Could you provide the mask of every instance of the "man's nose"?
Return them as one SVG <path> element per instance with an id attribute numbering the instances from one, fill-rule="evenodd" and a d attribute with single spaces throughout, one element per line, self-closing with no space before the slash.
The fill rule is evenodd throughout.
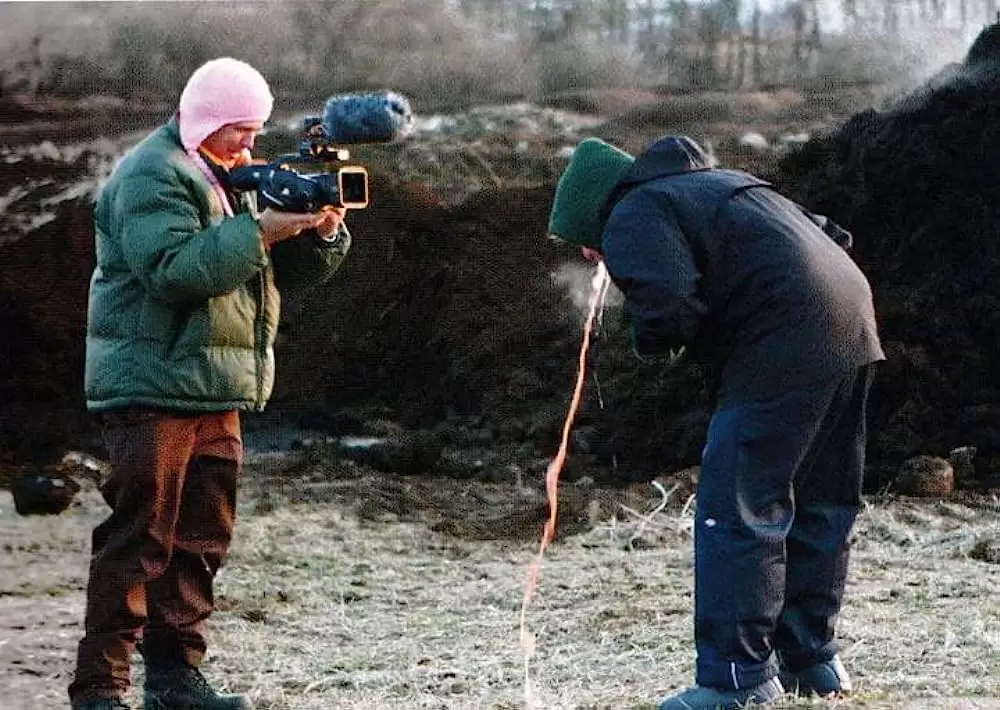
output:
<path id="1" fill-rule="evenodd" d="M 255 141 L 255 135 L 250 134 L 244 136 L 241 142 L 241 147 L 248 149 L 253 149 Z"/>

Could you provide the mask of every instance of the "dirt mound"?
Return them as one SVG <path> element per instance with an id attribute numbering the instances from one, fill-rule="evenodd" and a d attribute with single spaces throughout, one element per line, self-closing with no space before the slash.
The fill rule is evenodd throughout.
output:
<path id="1" fill-rule="evenodd" d="M 278 355 L 282 367 L 273 406 L 294 408 L 299 426 L 353 434 L 343 409 L 383 410 L 408 429 L 430 428 L 443 421 L 474 421 L 477 438 L 514 451 L 515 462 L 525 463 L 555 452 L 576 374 L 583 316 L 579 301 L 592 276 L 575 253 L 545 239 L 551 187 L 482 192 L 456 208 L 438 207 L 415 208 L 412 200 L 388 184 L 377 187 L 383 207 L 353 217 L 357 246 L 332 286 L 310 293 L 289 305 Z M 708 405 L 708 388 L 692 367 L 668 372 L 634 362 L 616 328 L 620 314 L 612 308 L 595 341 L 589 365 L 591 370 L 574 440 L 581 475 L 593 465 L 592 475 L 630 480 L 651 477 L 696 462 Z"/>
<path id="2" fill-rule="evenodd" d="M 35 94 L 0 94 L 0 131 L 5 145 L 29 145 L 40 140 L 48 140 L 58 143 L 111 136 L 154 126 L 170 117 L 174 108 L 154 100 L 136 100 L 128 102 L 111 97 L 98 96 L 72 100 L 42 96 Z"/>
<path id="3" fill-rule="evenodd" d="M 302 429 L 334 436 L 367 435 L 382 421 L 412 431 L 433 430 L 445 446 L 483 454 L 484 465 L 471 460 L 465 473 L 487 479 L 510 464 L 537 478 L 556 449 L 575 377 L 583 316 L 581 304 L 592 274 L 575 253 L 545 240 L 547 213 L 566 145 L 637 117 L 661 122 L 663 108 L 635 108 L 604 124 L 566 111 L 519 106 L 481 108 L 456 117 L 429 117 L 416 141 L 380 153 L 366 148 L 351 152 L 372 171 L 374 203 L 349 217 L 356 243 L 344 268 L 329 286 L 306 293 L 287 293 L 278 347 L 277 391 L 266 416 L 246 418 L 249 430 Z M 995 107 L 1000 71 L 989 58 L 947 71 L 888 110 L 863 112 L 782 162 L 778 182 L 802 202 L 843 222 L 856 233 L 858 259 L 873 283 L 889 358 L 873 391 L 870 487 L 879 487 L 909 457 L 920 454 L 946 457 L 952 448 L 974 446 L 977 485 L 987 485 L 1000 460 L 1000 378 L 992 364 L 1000 338 L 997 250 L 993 243 L 1000 176 Z M 91 194 L 117 147 L 57 148 L 44 145 L 5 154 L 1 183 L 0 327 L 5 334 L 0 350 L 5 365 L 0 376 L 0 461 L 56 461 L 67 448 L 100 452 L 93 424 L 82 409 L 81 382 L 87 282 L 92 268 Z M 713 400 L 710 374 L 690 365 L 669 369 L 637 363 L 624 345 L 618 309 L 608 308 L 593 343 L 584 397 L 574 430 L 567 477 L 623 482 L 645 480 L 698 463 Z M 827 103 L 825 99 L 786 93 L 739 98 L 756 106 L 753 120 L 778 121 L 785 112 Z M 719 100 L 727 122 L 744 111 Z"/>
<path id="4" fill-rule="evenodd" d="M 329 286 L 308 293 L 286 293 L 278 350 L 279 373 L 275 395 L 267 415 L 246 417 L 257 439 L 289 441 L 273 430 L 308 430 L 330 435 L 371 435 L 385 421 L 412 431 L 435 429 L 449 446 L 482 453 L 483 464 L 472 461 L 467 470 L 485 478 L 513 463 L 535 477 L 557 447 L 576 373 L 585 295 L 592 275 L 575 251 L 558 247 L 546 239 L 547 216 L 555 181 L 565 160 L 564 149 L 597 123 L 593 117 L 520 104 L 506 107 L 482 107 L 460 115 L 426 117 L 413 140 L 399 146 L 359 146 L 352 157 L 370 167 L 373 204 L 349 217 L 356 241 L 348 262 Z M 0 181 L 4 204 L 0 214 L 0 325 L 5 366 L 0 377 L 0 460 L 52 462 L 68 448 L 101 452 L 95 427 L 84 411 L 81 390 L 86 294 L 93 263 L 91 209 L 95 189 L 123 147 L 111 141 L 59 147 L 48 142 L 7 151 Z M 704 393 L 698 379 L 679 373 L 664 375 L 636 366 L 614 329 L 617 315 L 612 309 L 594 343 L 589 383 L 579 416 L 567 476 L 650 478 L 672 467 L 696 463 L 705 407 L 690 408 L 694 396 Z M 264 154 L 283 152 L 279 135 L 268 135 Z M 661 379 L 671 390 L 671 397 L 655 397 Z"/>
<path id="5" fill-rule="evenodd" d="M 81 381 L 87 286 L 93 266 L 93 236 L 89 190 L 95 183 L 87 176 L 91 153 L 62 153 L 50 144 L 42 144 L 28 154 L 4 152 L 0 172 L 0 247 L 3 255 L 0 266 L 0 376 L 0 462 L 31 460 L 51 463 L 91 427 L 82 409 Z"/>
<path id="6" fill-rule="evenodd" d="M 855 233 L 857 257 L 873 283 L 882 332 L 890 356 L 873 391 L 873 454 L 881 458 L 900 459 L 923 451 L 945 456 L 950 448 L 975 444 L 982 470 L 997 470 L 1000 457 L 1000 372 L 996 360 L 1000 347 L 1000 244 L 995 237 L 1000 210 L 1000 59 L 995 49 L 1000 26 L 985 29 L 963 64 L 949 67 L 924 86 L 885 109 L 861 112 L 829 136 L 812 141 L 781 164 L 784 187 L 811 207 L 842 222 Z"/>
<path id="7" fill-rule="evenodd" d="M 539 471 L 557 447 L 575 377 L 583 313 L 577 301 L 592 276 L 575 253 L 545 239 L 552 187 L 484 189 L 457 206 L 442 204 L 424 187 L 373 175 L 377 206 L 350 216 L 355 242 L 350 259 L 328 288 L 287 294 L 277 352 L 280 376 L 268 416 L 247 418 L 250 427 L 280 426 L 322 431 L 335 435 L 365 434 L 373 419 L 386 419 L 413 431 L 449 425 L 453 444 L 471 444 L 503 451 L 506 460 Z M 100 452 L 95 427 L 83 410 L 81 388 L 86 292 L 93 261 L 89 195 L 81 195 L 62 201 L 46 223 L 6 245 L 0 269 L 0 326 L 6 334 L 0 392 L 6 404 L 0 417 L 0 450 L 10 461 L 57 459 L 67 447 Z M 662 373 L 634 363 L 614 329 L 616 314 L 612 309 L 592 348 L 591 371 L 574 438 L 575 457 L 566 475 L 643 479 L 696 462 L 705 411 L 703 383 L 683 372 Z M 656 396 L 662 386 L 671 391 L 671 397 Z"/>

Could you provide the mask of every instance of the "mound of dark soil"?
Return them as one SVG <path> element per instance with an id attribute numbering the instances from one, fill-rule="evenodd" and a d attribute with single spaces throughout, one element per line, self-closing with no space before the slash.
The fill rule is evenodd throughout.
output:
<path id="1" fill-rule="evenodd" d="M 535 476 L 538 460 L 555 453 L 575 379 L 583 316 L 569 286 L 586 287 L 590 277 L 576 252 L 548 243 L 544 235 L 555 178 L 546 162 L 541 179 L 500 180 L 459 200 L 385 169 L 373 170 L 373 205 L 349 217 L 355 240 L 350 258 L 330 285 L 307 293 L 287 294 L 278 349 L 278 383 L 268 415 L 247 418 L 248 427 L 298 427 L 336 435 L 367 434 L 374 419 L 405 429 L 450 431 L 447 444 L 502 451 L 511 463 Z M 975 445 L 977 481 L 984 486 L 1000 467 L 1000 373 L 995 362 L 1000 344 L 1000 250 L 995 237 L 1000 207 L 1000 66 L 994 56 L 991 28 L 967 59 L 885 110 L 863 112 L 783 161 L 776 181 L 792 197 L 848 226 L 856 234 L 856 256 L 872 282 L 888 356 L 872 395 L 870 489 L 903 461 L 918 454 L 943 456 L 958 446 Z M 93 265 L 89 196 L 66 190 L 36 200 L 45 210 L 19 209 L 17 230 L 30 223 L 24 237 L 0 239 L 0 360 L 0 461 L 56 461 L 67 447 L 99 452 L 95 427 L 83 411 L 81 383 L 87 282 Z M 626 349 L 614 309 L 608 309 L 593 345 L 584 397 L 573 434 L 570 473 L 620 481 L 648 479 L 698 463 L 714 384 L 706 373 L 690 365 L 669 369 L 637 363 Z M 4 171 L 8 201 L 17 199 L 15 179 L 31 172 L 32 184 L 48 189 L 35 163 L 15 164 Z M 483 164 L 482 145 L 472 137 L 467 155 Z M 554 157 L 563 139 L 535 147 Z"/>
<path id="2" fill-rule="evenodd" d="M 856 255 L 873 284 L 883 337 L 890 355 L 873 391 L 872 456 L 885 460 L 898 460 L 919 453 L 946 455 L 949 449 L 970 443 L 978 448 L 977 467 L 988 475 L 1000 462 L 1000 320 L 1000 242 L 997 237 L 1000 204 L 1000 26 L 986 27 L 962 64 L 950 67 L 919 89 L 884 110 L 859 113 L 829 136 L 814 140 L 780 165 L 785 189 L 816 210 L 829 215 L 850 228 L 856 236 Z"/>
<path id="3" fill-rule="evenodd" d="M 352 217 L 356 237 L 350 260 L 330 286 L 289 303 L 280 351 L 279 380 L 273 408 L 294 413 L 298 426 L 353 434 L 345 410 L 383 411 L 409 429 L 433 428 L 443 421 L 462 421 L 475 428 L 481 441 L 516 452 L 520 464 L 556 451 L 577 372 L 583 312 L 572 300 L 568 280 L 574 274 L 579 288 L 588 288 L 590 275 L 576 251 L 554 245 L 545 238 L 551 188 L 484 191 L 456 208 L 421 206 L 417 197 L 386 184 L 378 187 L 380 207 Z M 588 366 L 590 374 L 577 423 L 573 452 L 595 478 L 645 479 L 698 461 L 708 399 L 703 379 L 684 369 L 664 373 L 635 362 L 610 322 L 595 337 Z M 609 321 L 618 315 L 609 309 Z"/>
<path id="4" fill-rule="evenodd" d="M 477 444 L 509 452 L 510 463 L 523 466 L 555 453 L 575 380 L 584 313 L 572 300 L 567 265 L 573 265 L 578 286 L 588 287 L 590 274 L 577 253 L 545 239 L 551 187 L 485 190 L 453 207 L 425 187 L 401 185 L 375 175 L 372 208 L 350 215 L 354 244 L 350 257 L 331 285 L 305 293 L 287 293 L 277 352 L 279 366 L 276 392 L 266 417 L 248 417 L 248 425 L 298 427 L 341 435 L 361 433 L 373 417 L 416 431 L 455 422 Z M 0 262 L 0 325 L 4 366 L 0 380 L 0 454 L 9 461 L 53 461 L 68 447 L 100 452 L 95 425 L 83 411 L 82 381 L 86 293 L 93 262 L 89 196 L 63 201 L 49 222 L 3 246 L 4 259 Z M 681 371 L 666 373 L 638 365 L 624 349 L 624 339 L 602 330 L 594 340 L 588 380 L 573 449 L 578 472 L 592 466 L 594 477 L 646 478 L 696 462 L 706 410 L 702 380 Z"/>

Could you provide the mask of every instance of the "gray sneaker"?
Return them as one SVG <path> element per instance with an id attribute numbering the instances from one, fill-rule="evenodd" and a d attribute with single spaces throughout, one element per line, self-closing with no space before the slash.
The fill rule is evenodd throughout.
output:
<path id="1" fill-rule="evenodd" d="M 694 686 L 667 698 L 659 706 L 659 710 L 739 710 L 756 705 L 766 705 L 777 701 L 785 692 L 778 678 L 773 678 L 751 688 L 736 690 L 727 690 L 702 686 Z"/>
<path id="2" fill-rule="evenodd" d="M 210 685 L 198 669 L 184 665 L 158 669 L 148 667 L 144 689 L 143 710 L 253 710 L 253 705 L 247 696 L 239 695 L 218 694 Z"/>
<path id="3" fill-rule="evenodd" d="M 850 694 L 853 690 L 852 681 L 838 655 L 829 660 L 815 664 L 797 673 L 783 672 L 780 677 L 782 682 L 788 691 L 800 695 L 837 696 Z"/>

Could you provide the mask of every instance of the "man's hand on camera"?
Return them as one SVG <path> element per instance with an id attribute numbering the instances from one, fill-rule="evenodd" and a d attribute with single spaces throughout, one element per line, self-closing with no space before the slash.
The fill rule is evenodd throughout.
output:
<path id="1" fill-rule="evenodd" d="M 347 208 L 327 207 L 320 213 L 321 219 L 315 227 L 320 238 L 326 240 L 330 240 L 337 232 L 346 214 Z"/>
<path id="2" fill-rule="evenodd" d="M 327 219 L 326 212 L 310 213 L 296 213 L 279 211 L 269 207 L 261 212 L 257 220 L 260 228 L 262 240 L 266 248 L 286 239 L 296 236 L 304 230 L 317 227 Z"/>

